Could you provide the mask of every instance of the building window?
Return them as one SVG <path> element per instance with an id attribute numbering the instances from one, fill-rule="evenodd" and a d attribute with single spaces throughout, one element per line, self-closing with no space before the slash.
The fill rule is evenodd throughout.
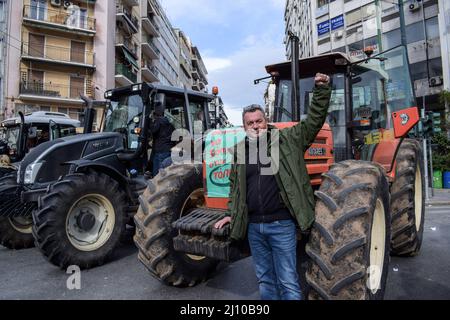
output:
<path id="1" fill-rule="evenodd" d="M 439 29 L 439 25 L 438 18 L 437 16 L 426 20 L 426 24 L 427 38 L 430 39 L 440 38 Z"/>
<path id="2" fill-rule="evenodd" d="M 50 106 L 40 106 L 40 111 L 48 112 L 52 111 L 51 110 Z"/>
<path id="3" fill-rule="evenodd" d="M 376 13 L 376 8 L 374 3 L 370 3 L 372 4 L 369 4 L 354 10 L 346 14 L 346 20 L 347 26 L 350 26 L 354 24 L 359 23 L 373 17 L 375 17 Z"/>
<path id="4" fill-rule="evenodd" d="M 421 22 L 414 23 L 410 25 L 406 26 L 406 32 L 407 44 L 425 40 L 424 39 L 424 32 L 423 21 L 419 21 Z"/>
<path id="5" fill-rule="evenodd" d="M 400 45 L 401 43 L 401 33 L 400 29 L 396 29 L 394 30 L 383 34 L 383 50 L 388 50 L 395 47 Z"/>
<path id="6" fill-rule="evenodd" d="M 428 67 L 427 65 L 427 61 L 422 61 L 417 63 L 411 64 L 410 71 L 411 69 L 411 76 L 413 81 L 424 79 L 428 79 L 428 75 L 427 66 L 429 70 L 429 76 L 431 77 L 442 76 L 443 73 L 442 62 L 441 58 L 436 58 L 428 61 Z"/>
<path id="7" fill-rule="evenodd" d="M 68 114 L 68 108 L 59 107 L 58 110 L 58 112 L 66 114 Z"/>

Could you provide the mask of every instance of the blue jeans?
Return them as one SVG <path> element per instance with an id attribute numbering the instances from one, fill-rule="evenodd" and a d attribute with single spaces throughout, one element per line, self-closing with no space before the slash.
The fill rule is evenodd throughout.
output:
<path id="1" fill-rule="evenodd" d="M 297 244 L 295 223 L 291 220 L 280 220 L 272 223 L 250 223 L 248 230 L 248 238 L 253 259 L 256 275 L 258 279 L 260 294 L 262 300 L 303 300 L 303 296 L 300 288 L 296 265 L 296 248 Z"/>
<path id="2" fill-rule="evenodd" d="M 159 172 L 159 171 L 162 167 L 163 162 L 168 158 L 172 157 L 171 156 L 171 152 L 165 152 L 161 153 L 155 153 L 153 159 L 153 167 L 152 174 L 154 178 Z"/>

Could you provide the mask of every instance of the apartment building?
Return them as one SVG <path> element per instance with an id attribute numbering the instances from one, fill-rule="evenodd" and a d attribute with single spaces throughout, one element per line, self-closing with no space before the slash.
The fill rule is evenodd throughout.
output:
<path id="1" fill-rule="evenodd" d="M 193 84 L 192 71 L 192 66 L 191 49 L 192 45 L 190 40 L 187 36 L 183 31 L 179 29 L 175 29 L 178 38 L 179 54 L 179 74 L 180 82 L 187 85 L 187 87 L 192 88 Z"/>
<path id="2" fill-rule="evenodd" d="M 157 0 L 123 0 L 107 1 L 85 0 L 18 0 L 12 1 L 0 0 L 0 40 L 2 35 L 8 35 L 9 42 L 5 45 L 0 41 L 0 53 L 3 46 L 6 56 L 0 55 L 0 76 L 0 92 L 5 92 L 0 113 L 4 118 L 8 118 L 20 111 L 26 112 L 39 111 L 56 111 L 68 114 L 73 118 L 79 119 L 83 106 L 80 94 L 97 99 L 103 99 L 103 93 L 108 89 L 132 84 L 138 82 L 159 82 L 166 85 L 193 88 L 205 91 L 207 83 L 207 72 L 197 48 L 193 49 L 187 36 L 183 34 L 182 41 Z M 184 71 L 180 70 L 182 63 L 185 67 Z M 7 19 L 8 23 L 1 23 Z"/>
<path id="3" fill-rule="evenodd" d="M 284 43 L 286 47 L 286 56 L 289 61 L 292 57 L 291 50 L 291 43 L 289 40 L 289 32 L 291 32 L 299 38 L 299 53 L 300 57 L 308 57 L 313 55 L 313 27 L 311 15 L 312 8 L 309 1 L 287 0 L 286 4 L 284 17 L 285 21 L 285 34 Z"/>
<path id="4" fill-rule="evenodd" d="M 313 39 L 311 48 L 313 55 L 335 51 L 347 53 L 351 58 L 356 60 L 364 57 L 363 49 L 368 46 L 374 48 L 375 54 L 395 47 L 401 44 L 400 16 L 397 0 L 392 1 L 370 0 L 312 0 L 307 2 L 311 9 L 311 19 L 313 27 Z M 449 55 L 446 51 L 441 49 L 439 18 L 439 5 L 444 6 L 445 0 L 404 0 L 404 5 L 406 37 L 412 76 L 418 105 L 422 106 L 422 97 L 425 96 L 427 110 L 439 110 L 441 107 L 439 103 L 439 94 L 443 89 L 443 82 L 444 70 L 448 73 L 448 68 L 444 69 L 442 55 Z M 292 28 L 301 33 L 310 33 L 298 24 Z M 296 2 L 299 7 L 302 0 L 291 0 Z"/>
<path id="5" fill-rule="evenodd" d="M 96 34 L 96 20 L 94 16 L 95 1 L 23 0 L 25 1 L 10 1 L 9 6 L 9 40 L 7 48 L 6 67 L 5 73 L 7 77 L 4 116 L 9 117 L 19 111 L 28 112 L 41 110 L 64 112 L 77 119 L 83 103 L 79 94 L 94 97 L 93 75 L 95 68 L 94 38 Z"/>
<path id="6" fill-rule="evenodd" d="M 200 91 L 207 91 L 208 80 L 207 79 L 208 72 L 201 56 L 199 49 L 195 46 L 191 46 L 192 71 L 193 84 L 192 86 L 193 90 Z"/>

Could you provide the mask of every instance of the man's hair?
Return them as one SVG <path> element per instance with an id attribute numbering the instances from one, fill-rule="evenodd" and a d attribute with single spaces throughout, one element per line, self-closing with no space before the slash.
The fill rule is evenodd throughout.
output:
<path id="1" fill-rule="evenodd" d="M 261 111 L 265 118 L 265 111 L 263 107 L 257 104 L 253 104 L 248 106 L 243 109 L 242 116 L 243 124 L 245 125 L 244 119 L 246 114 L 248 113 L 252 113 L 257 111 Z"/>

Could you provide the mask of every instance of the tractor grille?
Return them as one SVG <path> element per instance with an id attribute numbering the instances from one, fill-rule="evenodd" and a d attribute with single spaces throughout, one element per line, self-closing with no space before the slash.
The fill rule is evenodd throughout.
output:
<path id="1" fill-rule="evenodd" d="M 37 203 L 33 202 L 27 203 L 22 203 L 20 197 L 20 193 L 21 189 L 17 186 L 12 186 L 11 188 L 3 189 L 0 193 L 0 217 L 5 217 L 9 218 L 23 216 L 21 217 L 31 216 L 33 210 L 37 209 Z"/>

